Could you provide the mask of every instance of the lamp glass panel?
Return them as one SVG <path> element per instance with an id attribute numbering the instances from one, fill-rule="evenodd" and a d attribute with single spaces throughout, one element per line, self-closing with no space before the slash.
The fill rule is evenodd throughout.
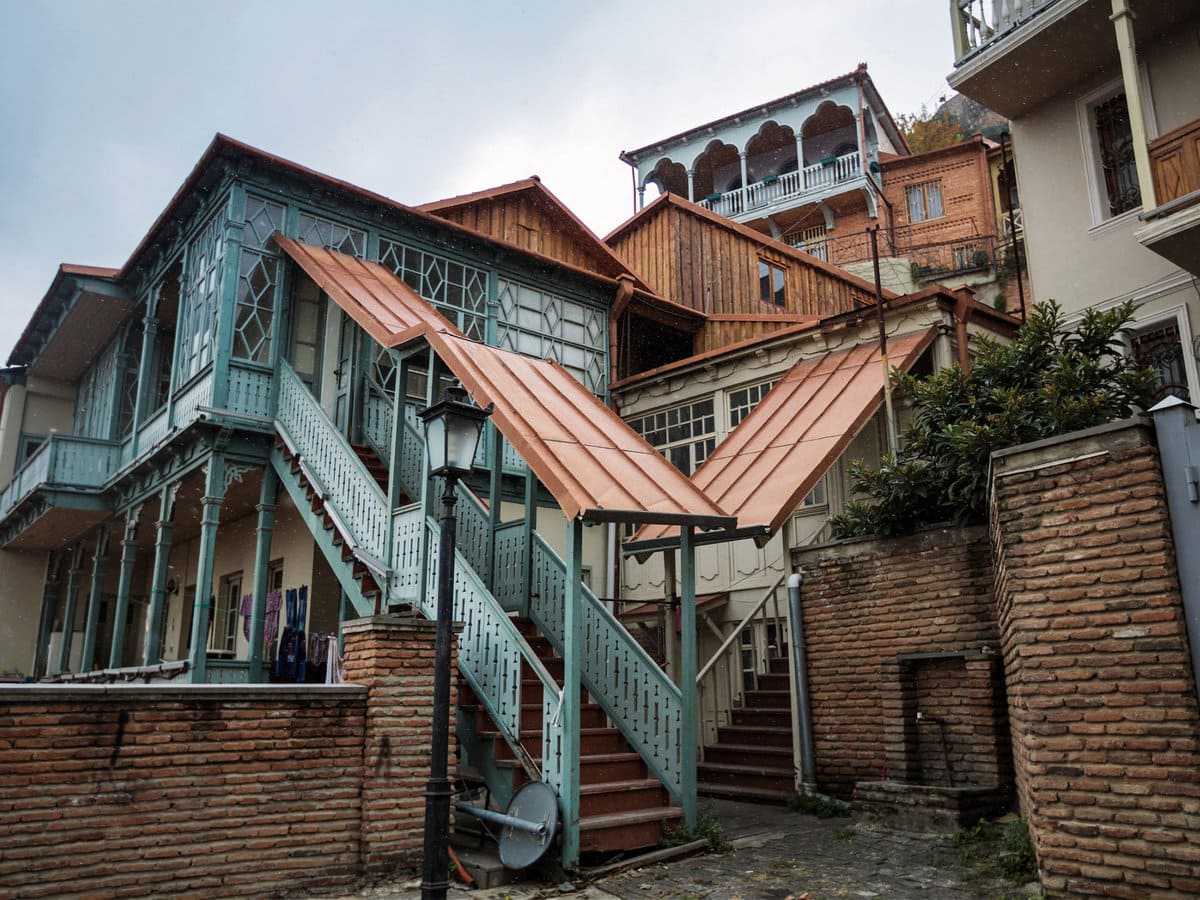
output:
<path id="1" fill-rule="evenodd" d="M 450 416 L 447 427 L 446 442 L 446 462 L 451 468 L 461 471 L 469 471 L 472 466 L 478 443 L 482 422 L 473 418 L 454 416 Z"/>
<path id="2" fill-rule="evenodd" d="M 445 417 L 438 416 L 425 421 L 425 432 L 429 458 L 429 472 L 436 472 L 445 467 L 447 456 L 446 426 Z"/>

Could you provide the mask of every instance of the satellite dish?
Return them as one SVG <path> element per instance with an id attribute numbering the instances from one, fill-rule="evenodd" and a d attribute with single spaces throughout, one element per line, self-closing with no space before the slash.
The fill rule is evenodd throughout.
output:
<path id="1" fill-rule="evenodd" d="M 559 815 L 556 793 L 545 782 L 530 782 L 521 788 L 513 798 L 505 814 L 461 803 L 456 805 L 456 809 L 499 827 L 498 845 L 500 860 L 509 869 L 523 869 L 537 862 L 552 845 L 557 828 Z"/>

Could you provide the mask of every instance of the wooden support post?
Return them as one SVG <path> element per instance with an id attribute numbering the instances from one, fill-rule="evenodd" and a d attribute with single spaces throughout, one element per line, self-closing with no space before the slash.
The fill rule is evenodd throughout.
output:
<path id="1" fill-rule="evenodd" d="M 97 531 L 97 536 L 94 550 L 84 637 L 79 669 L 82 673 L 93 668 L 98 632 L 100 607 L 103 601 L 103 590 L 107 567 L 108 541 L 108 530 L 106 526 L 100 526 Z"/>
<path id="2" fill-rule="evenodd" d="M 664 579 L 664 604 L 662 608 L 663 624 L 663 649 L 667 674 L 677 684 L 687 686 L 680 681 L 679 658 L 679 645 L 676 629 L 677 612 L 679 600 L 676 591 L 677 574 L 674 548 L 663 551 Z"/>
<path id="3" fill-rule="evenodd" d="M 563 637 L 564 677 L 561 721 L 563 729 L 560 768 L 563 821 L 562 843 L 564 867 L 569 868 L 578 865 L 580 849 L 579 831 L 580 817 L 580 728 L 581 684 L 583 648 L 582 643 L 582 523 L 578 518 L 568 521 L 566 559 Z"/>
<path id="4" fill-rule="evenodd" d="M 160 660 L 160 634 L 169 568 L 169 557 L 172 541 L 174 506 L 179 482 L 164 486 L 160 494 L 159 516 L 156 525 L 155 554 L 151 579 L 150 602 L 147 617 L 147 630 L 143 660 L 144 665 L 157 664 Z"/>
<path id="5" fill-rule="evenodd" d="M 47 672 L 49 662 L 48 657 L 49 642 L 60 591 L 60 571 L 63 554 L 59 551 L 51 551 L 48 557 L 46 577 L 44 583 L 42 603 L 36 644 L 31 674 L 36 679 L 44 676 Z"/>
<path id="6" fill-rule="evenodd" d="M 388 489 L 387 498 L 388 520 L 385 542 L 385 553 L 383 561 L 389 572 L 386 584 L 381 586 L 384 592 L 383 611 L 388 611 L 392 605 L 394 585 L 396 581 L 395 562 L 395 537 L 394 516 L 403 492 L 402 471 L 406 393 L 409 365 L 407 357 L 400 357 L 393 351 L 389 350 L 395 375 L 394 390 L 392 401 L 392 425 L 390 437 L 388 465 Z"/>
<path id="7" fill-rule="evenodd" d="M 533 540 L 537 524 L 537 477 L 527 465 L 526 471 L 524 505 L 524 588 L 522 592 L 521 615 L 528 616 L 531 604 L 531 595 L 533 588 Z"/>
<path id="8" fill-rule="evenodd" d="M 63 629 L 55 669 L 56 674 L 68 671 L 70 659 L 70 650 L 73 636 L 76 604 L 82 576 L 82 565 L 84 549 L 82 540 L 72 549 L 68 573 L 67 589 L 63 613 Z"/>
<path id="9" fill-rule="evenodd" d="M 501 510 L 502 500 L 503 437 L 493 421 L 489 421 L 487 426 L 491 431 L 491 445 L 488 500 L 489 508 L 489 528 L 487 546 L 487 572 L 483 576 L 488 587 L 494 594 L 496 590 L 496 532 L 502 520 Z"/>
<path id="10" fill-rule="evenodd" d="M 137 554 L 137 528 L 142 508 L 140 504 L 127 511 L 121 542 L 121 553 L 117 591 L 112 621 L 112 628 L 108 666 L 113 669 L 122 666 L 124 653 L 125 623 L 127 619 L 134 567 Z"/>
<path id="11" fill-rule="evenodd" d="M 436 495 L 432 488 L 432 480 L 429 476 L 428 447 L 426 442 L 423 453 L 420 476 L 421 494 L 420 499 L 422 511 L 422 529 L 421 534 L 418 591 L 420 602 L 430 609 L 436 609 L 436 598 L 429 598 L 430 542 L 428 524 L 433 515 L 436 499 Z M 435 401 L 435 390 L 438 379 L 435 371 L 438 359 L 431 348 L 427 355 L 425 408 L 431 407 Z"/>
<path id="12" fill-rule="evenodd" d="M 201 500 L 201 516 L 196 591 L 194 599 L 191 644 L 189 649 L 190 679 L 192 683 L 205 683 L 207 679 L 207 654 L 208 630 L 212 605 L 215 547 L 221 507 L 224 495 L 226 466 L 223 455 L 219 452 L 213 452 L 206 466 L 205 492 Z"/>
<path id="13" fill-rule="evenodd" d="M 278 479 L 273 467 L 268 464 L 263 467 L 259 502 L 256 509 L 258 515 L 256 533 L 256 548 L 248 656 L 249 667 L 248 678 L 250 684 L 264 681 L 263 659 L 264 655 L 264 632 L 266 609 L 266 597 L 269 587 L 268 581 Z"/>
<path id="14" fill-rule="evenodd" d="M 697 746 L 698 742 L 696 688 L 697 666 L 697 628 L 696 615 L 694 527 L 682 526 L 680 533 L 681 607 L 681 666 L 680 679 L 682 704 L 680 745 L 682 805 L 685 823 L 690 827 L 695 827 L 697 814 Z"/>
<path id="15" fill-rule="evenodd" d="M 54 672 L 61 673 L 69 671 L 71 645 L 72 647 L 76 612 L 76 607 L 83 574 L 83 560 L 85 549 L 82 539 L 71 550 L 65 599 L 63 609 L 62 634 L 54 667 Z"/>

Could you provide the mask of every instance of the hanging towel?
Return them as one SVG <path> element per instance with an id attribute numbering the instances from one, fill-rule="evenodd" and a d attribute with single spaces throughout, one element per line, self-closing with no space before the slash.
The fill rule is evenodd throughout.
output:
<path id="1" fill-rule="evenodd" d="M 329 648 L 329 641 L 331 636 L 323 632 L 315 632 L 308 637 L 307 660 L 309 666 L 315 669 L 325 667 Z"/>
<path id="2" fill-rule="evenodd" d="M 286 622 L 280 640 L 275 669 L 275 675 L 278 680 L 290 682 L 297 680 L 298 657 L 301 662 L 303 658 L 296 629 L 297 593 L 295 589 L 287 589 L 285 599 Z"/>
<path id="3" fill-rule="evenodd" d="M 294 680 L 298 682 L 305 682 L 307 673 L 306 658 L 307 646 L 305 632 L 307 617 L 308 595 L 308 586 L 304 585 L 299 589 L 298 604 L 296 611 L 295 627 L 296 641 L 296 654 L 297 658 L 295 668 Z"/>
<path id="4" fill-rule="evenodd" d="M 327 650 L 326 683 L 333 684 L 341 684 L 344 680 L 344 673 L 336 636 L 331 634 L 327 639 Z"/>
<path id="5" fill-rule="evenodd" d="M 239 614 L 243 619 L 243 635 L 248 641 L 250 637 L 250 625 L 253 608 L 253 594 L 245 594 L 241 599 L 239 610 Z"/>
<path id="6" fill-rule="evenodd" d="M 268 592 L 266 597 L 264 629 L 264 646 L 275 647 L 279 628 L 279 614 L 283 600 L 281 591 Z"/>

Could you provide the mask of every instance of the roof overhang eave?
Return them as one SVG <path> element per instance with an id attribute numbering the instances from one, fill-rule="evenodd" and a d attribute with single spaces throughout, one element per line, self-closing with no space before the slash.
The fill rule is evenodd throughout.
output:
<path id="1" fill-rule="evenodd" d="M 769 538 L 773 533 L 768 525 L 752 525 L 754 526 L 732 527 L 722 531 L 708 531 L 695 535 L 694 544 L 699 545 L 722 543 L 742 539 L 752 539 L 759 540 Z M 633 542 L 628 542 L 622 545 L 622 554 L 628 556 L 633 555 L 644 557 L 656 551 L 678 549 L 680 545 L 680 535 L 676 533 L 656 538 Z"/>
<path id="2" fill-rule="evenodd" d="M 673 525 L 698 528 L 705 532 L 724 531 L 732 531 L 736 526 L 736 517 L 701 514 L 661 513 L 644 510 L 625 510 L 598 508 L 589 508 L 581 511 L 579 515 L 580 520 L 586 523 L 599 523 L 604 522 L 641 524 Z"/>

